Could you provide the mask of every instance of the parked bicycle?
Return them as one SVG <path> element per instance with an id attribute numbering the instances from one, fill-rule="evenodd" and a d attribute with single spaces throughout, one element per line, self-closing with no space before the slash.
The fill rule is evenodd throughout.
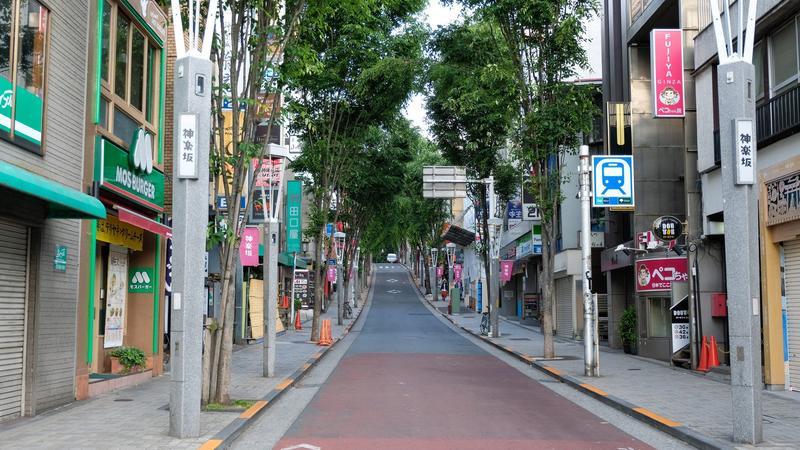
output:
<path id="1" fill-rule="evenodd" d="M 349 302 L 344 302 L 343 307 L 343 318 L 348 319 L 352 318 L 353 317 L 353 313 L 352 308 Z"/>
<path id="2" fill-rule="evenodd" d="M 480 334 L 486 336 L 488 336 L 490 332 L 490 316 L 489 312 L 483 312 L 482 315 L 480 326 Z"/>

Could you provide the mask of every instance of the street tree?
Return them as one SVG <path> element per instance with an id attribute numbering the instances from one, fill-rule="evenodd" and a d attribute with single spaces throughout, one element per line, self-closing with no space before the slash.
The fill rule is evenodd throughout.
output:
<path id="1" fill-rule="evenodd" d="M 518 88 L 510 54 L 504 45 L 500 45 L 500 31 L 495 21 L 479 18 L 443 28 L 435 32 L 429 46 L 434 58 L 429 70 L 429 93 L 427 107 L 432 123 L 431 130 L 442 153 L 452 164 L 466 167 L 468 177 L 480 180 L 495 176 L 495 190 L 500 200 L 498 205 L 489 204 L 487 184 L 470 184 L 470 190 L 481 212 L 480 251 L 487 276 L 491 273 L 488 240 L 490 207 L 502 213 L 502 207 L 515 191 L 515 177 L 506 175 L 513 172 L 509 161 L 503 158 L 501 153 L 508 148 L 510 134 L 518 114 Z M 488 290 L 487 303 L 495 306 L 498 293 Z M 497 309 L 492 307 L 493 328 L 497 330 Z"/>
<path id="2" fill-rule="evenodd" d="M 562 160 L 564 155 L 577 151 L 580 133 L 590 130 L 592 118 L 597 112 L 591 100 L 591 88 L 574 83 L 578 70 L 588 66 L 585 42 L 586 26 L 597 12 L 596 0 L 460 0 L 478 15 L 495 21 L 502 33 L 503 54 L 509 56 L 516 79 L 518 97 L 515 106 L 521 114 L 519 124 L 514 134 L 514 147 L 516 155 L 531 171 L 531 188 L 542 215 L 542 326 L 544 337 L 544 357 L 553 357 L 555 353 L 553 338 L 553 308 L 555 296 L 553 269 L 558 216 L 557 209 L 563 198 L 561 188 L 564 177 Z"/>
<path id="3" fill-rule="evenodd" d="M 287 47 L 281 74 L 288 87 L 288 104 L 291 129 L 299 136 L 304 151 L 293 163 L 294 170 L 304 174 L 307 187 L 313 197 L 306 235 L 314 238 L 317 278 L 323 280 L 326 251 L 325 224 L 336 220 L 337 209 L 331 207 L 338 199 L 336 189 L 344 185 L 342 178 L 352 173 L 350 167 L 357 158 L 373 127 L 385 125 L 398 116 L 402 106 L 415 86 L 422 68 L 421 47 L 426 31 L 415 22 L 414 16 L 424 5 L 424 0 L 319 0 L 308 4 L 303 16 L 312 20 L 303 20 L 297 29 L 297 36 Z M 318 283 L 315 293 L 312 340 L 319 339 L 319 319 L 322 301 L 322 283 Z"/>

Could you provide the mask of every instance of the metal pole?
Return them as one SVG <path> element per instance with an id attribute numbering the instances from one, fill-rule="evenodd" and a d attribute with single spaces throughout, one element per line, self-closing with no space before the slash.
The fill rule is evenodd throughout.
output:
<path id="1" fill-rule="evenodd" d="M 343 301 L 344 297 L 343 286 L 343 267 L 341 262 L 337 262 L 336 268 L 337 268 L 336 290 L 337 306 L 337 324 L 341 326 L 343 323 Z"/>
<path id="2" fill-rule="evenodd" d="M 295 280 L 297 257 L 297 252 L 293 252 L 292 280 L 291 283 L 290 311 L 289 324 L 288 328 L 291 330 L 293 326 L 295 319 L 295 284 L 296 278 Z"/>
<path id="3" fill-rule="evenodd" d="M 172 321 L 170 331 L 171 358 L 170 393 L 170 435 L 182 438 L 196 437 L 200 435 L 200 416 L 201 398 L 203 314 L 207 301 L 204 288 L 204 261 L 206 238 L 208 187 L 211 106 L 210 89 L 212 67 L 209 59 L 200 57 L 196 51 L 175 61 L 174 96 L 174 117 L 173 168 L 173 270 Z M 191 140 L 195 139 L 196 176 L 184 178 L 179 171 L 187 160 L 181 160 L 184 148 L 184 137 L 178 130 L 182 129 L 181 121 L 192 115 L 196 118 Z"/>
<path id="4" fill-rule="evenodd" d="M 486 299 L 490 302 L 490 337 L 500 337 L 499 320 L 499 306 L 500 292 L 499 276 L 500 272 L 499 267 L 499 234 L 496 229 L 498 220 L 495 213 L 497 209 L 497 204 L 495 196 L 494 181 L 493 177 L 489 177 L 488 182 L 488 206 L 486 213 L 489 214 L 489 233 L 490 257 L 491 261 L 489 278 L 490 288 Z"/>
<path id="5" fill-rule="evenodd" d="M 275 368 L 276 336 L 278 281 L 277 252 L 279 243 L 278 238 L 278 223 L 276 218 L 266 217 L 263 240 L 264 244 L 263 287 L 263 310 L 264 324 L 262 373 L 264 377 L 274 377 Z M 269 211 L 265 211 L 265 215 L 269 215 Z"/>
<path id="6" fill-rule="evenodd" d="M 761 394 L 762 383 L 759 255 L 758 232 L 758 192 L 756 176 L 755 102 L 753 84 L 755 78 L 754 65 L 744 61 L 735 61 L 719 66 L 718 84 L 722 165 L 723 209 L 725 224 L 725 249 L 730 337 L 732 402 L 733 406 L 733 437 L 735 442 L 756 444 L 762 441 L 762 417 Z M 738 132 L 736 123 L 739 119 L 750 122 L 750 132 Z M 741 167 L 741 161 L 751 157 L 751 167 Z M 744 174 L 751 169 L 753 176 L 748 180 L 738 174 Z M 746 139 L 747 155 L 741 149 Z M 736 154 L 741 151 L 742 157 Z"/>
<path id="7" fill-rule="evenodd" d="M 595 360 L 594 339 L 595 318 L 594 303 L 591 290 L 592 275 L 591 268 L 591 233 L 590 176 L 589 149 L 587 145 L 580 145 L 580 189 L 581 211 L 581 245 L 583 276 L 584 329 L 584 368 L 585 376 L 597 376 L 597 365 Z"/>

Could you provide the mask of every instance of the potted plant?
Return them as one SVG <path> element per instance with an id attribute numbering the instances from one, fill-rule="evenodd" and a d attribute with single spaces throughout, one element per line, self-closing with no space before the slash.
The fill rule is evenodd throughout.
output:
<path id="1" fill-rule="evenodd" d="M 637 319 L 635 307 L 629 306 L 624 310 L 619 323 L 619 332 L 623 345 L 624 352 L 628 354 L 634 354 L 636 350 L 637 334 L 636 330 L 637 324 Z"/>
<path id="2" fill-rule="evenodd" d="M 112 373 L 129 373 L 134 370 L 139 370 L 144 367 L 146 362 L 145 353 L 139 348 L 122 346 L 113 350 L 110 354 L 112 365 Z"/>

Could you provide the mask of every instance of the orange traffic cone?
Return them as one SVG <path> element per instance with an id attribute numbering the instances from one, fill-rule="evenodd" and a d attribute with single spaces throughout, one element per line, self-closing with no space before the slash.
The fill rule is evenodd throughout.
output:
<path id="1" fill-rule="evenodd" d="M 708 363 L 709 369 L 719 366 L 720 362 L 718 356 L 718 349 L 716 340 L 715 336 L 712 335 L 710 338 L 709 358 Z"/>
<path id="2" fill-rule="evenodd" d="M 707 372 L 710 370 L 709 365 L 709 358 L 708 351 L 709 347 L 706 336 L 703 336 L 702 343 L 702 348 L 697 369 L 699 371 Z"/>
<path id="3" fill-rule="evenodd" d="M 302 325 L 300 315 L 300 311 L 296 311 L 295 330 L 302 330 Z"/>
<path id="4" fill-rule="evenodd" d="M 330 337 L 330 320 L 324 320 L 322 323 L 318 345 L 323 346 L 330 346 L 332 343 Z"/>

